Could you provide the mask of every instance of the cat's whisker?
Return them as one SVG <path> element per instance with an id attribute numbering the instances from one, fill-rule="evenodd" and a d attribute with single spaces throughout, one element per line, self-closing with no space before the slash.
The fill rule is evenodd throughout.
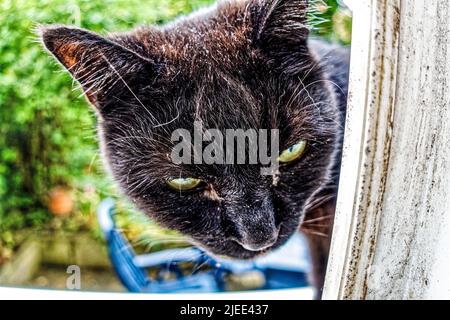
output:
<path id="1" fill-rule="evenodd" d="M 88 87 L 85 89 L 84 89 L 81 87 L 77 86 L 74 91 L 79 90 L 81 90 L 82 91 L 78 98 L 80 98 L 84 96 L 93 95 L 99 91 L 100 89 L 100 88 L 93 92 L 91 91 L 95 88 L 97 88 L 98 84 L 97 80 L 103 77 L 101 74 L 98 78 L 91 80 L 88 84 L 84 84 L 83 82 L 82 86 L 85 86 L 90 85 L 90 87 Z"/>
<path id="2" fill-rule="evenodd" d="M 312 227 L 313 228 L 317 227 L 318 228 L 326 228 L 330 227 L 330 225 L 322 224 L 316 224 L 312 223 L 314 224 L 308 224 L 305 226 L 306 225 L 302 225 L 308 228 Z"/>
<path id="3" fill-rule="evenodd" d="M 306 80 L 310 73 L 315 70 L 317 66 L 322 65 L 323 65 L 324 61 L 330 57 L 327 56 L 335 50 L 334 48 L 330 48 L 326 53 L 321 56 L 323 57 L 311 66 L 311 67 L 305 74 L 302 78 L 302 81 Z"/>
<path id="4" fill-rule="evenodd" d="M 192 273 L 191 271 L 191 275 L 195 274 L 198 271 L 204 266 L 207 265 L 208 261 L 209 260 L 207 260 L 203 261 L 203 262 L 199 264 L 194 267 Z"/>
<path id="5" fill-rule="evenodd" d="M 328 219 L 330 219 L 334 216 L 332 215 L 325 215 L 327 216 L 322 216 L 320 217 L 307 220 L 303 221 L 303 224 L 306 224 L 314 222 L 322 221 Z"/>
<path id="6" fill-rule="evenodd" d="M 128 84 L 123 78 L 120 74 L 116 69 L 106 57 L 102 52 L 101 54 L 102 56 L 109 66 L 124 84 L 126 87 L 134 97 L 144 109 L 151 118 L 156 122 L 157 122 L 157 119 L 155 117 L 149 110 L 142 102 L 137 96 Z"/>
<path id="7" fill-rule="evenodd" d="M 144 241 L 146 240 L 140 241 L 136 241 L 136 243 L 135 244 L 139 246 L 144 246 L 149 250 L 153 247 L 157 245 L 165 245 L 178 244 L 182 244 L 186 243 L 186 240 L 184 239 L 170 239 L 168 240 L 160 240 Z"/>
<path id="8" fill-rule="evenodd" d="M 327 117 L 323 116 L 320 108 L 319 107 L 320 104 L 329 104 L 323 101 L 317 102 L 316 102 L 308 90 L 309 87 L 317 83 L 322 82 L 327 82 L 327 81 L 338 87 L 341 92 L 345 95 L 345 93 L 341 87 L 339 85 L 332 81 L 327 79 L 323 79 L 314 81 L 305 86 L 302 79 L 298 78 L 299 83 L 294 92 L 298 91 L 298 92 L 294 94 L 288 102 L 288 104 L 290 107 L 293 103 L 297 101 L 300 96 L 303 92 L 306 92 L 306 95 L 312 103 L 306 106 L 315 106 L 317 111 L 318 111 L 318 116 L 321 118 L 329 120 L 334 123 L 341 129 L 343 129 L 343 127 L 339 122 L 334 119 Z M 302 87 L 301 90 L 300 89 L 299 91 L 300 87 Z"/>
<path id="9" fill-rule="evenodd" d="M 96 161 L 99 155 L 99 153 L 97 152 L 93 155 L 88 167 L 88 173 L 92 173 L 95 161 Z"/>
<path id="10" fill-rule="evenodd" d="M 346 92 L 345 91 L 340 85 L 333 81 L 328 79 L 320 79 L 322 80 L 317 80 L 311 84 L 319 82 L 328 82 L 330 83 L 339 89 L 343 95 L 346 95 Z"/>
<path id="11" fill-rule="evenodd" d="M 179 251 L 175 252 L 169 260 L 168 264 L 171 264 L 176 257 L 177 257 L 177 253 L 180 252 L 180 253 L 186 251 L 190 250 L 190 248 L 181 248 L 183 249 L 179 249 Z M 192 260 L 193 261 L 195 257 L 193 255 Z"/>
<path id="12" fill-rule="evenodd" d="M 111 140 L 106 143 L 106 145 L 109 145 L 119 141 L 122 142 L 128 140 L 139 139 L 148 140 L 150 142 L 154 141 L 151 138 L 143 136 L 125 136 L 123 137 L 116 138 Z"/>
<path id="13" fill-rule="evenodd" d="M 328 237 L 329 235 L 324 233 L 312 230 L 305 228 L 301 228 L 301 231 L 306 232 L 304 233 L 314 235 L 318 236 L 323 237 Z"/>
<path id="14" fill-rule="evenodd" d="M 153 128 L 157 128 L 165 126 L 170 124 L 174 122 L 178 119 L 179 119 L 180 115 L 180 113 L 178 109 L 177 108 L 177 112 L 178 112 L 176 116 L 171 120 L 165 123 L 160 124 L 153 126 Z"/>

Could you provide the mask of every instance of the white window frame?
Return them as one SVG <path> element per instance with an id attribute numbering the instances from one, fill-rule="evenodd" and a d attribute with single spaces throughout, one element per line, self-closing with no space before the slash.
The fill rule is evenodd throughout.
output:
<path id="1" fill-rule="evenodd" d="M 327 276 L 323 295 L 323 299 L 450 299 L 450 189 L 450 2 L 446 0 L 352 0 L 353 18 L 353 33 L 349 100 L 340 184 Z"/>

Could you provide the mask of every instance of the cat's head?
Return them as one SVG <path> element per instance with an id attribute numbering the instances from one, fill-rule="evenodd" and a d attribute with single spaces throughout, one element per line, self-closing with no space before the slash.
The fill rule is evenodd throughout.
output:
<path id="1" fill-rule="evenodd" d="M 42 39 L 48 49 L 79 82 L 98 114 L 99 133 L 104 157 L 113 175 L 126 195 L 144 212 L 164 226 L 177 230 L 191 237 L 194 242 L 214 254 L 239 258 L 251 258 L 282 245 L 299 227 L 310 198 L 329 178 L 329 167 L 335 152 L 337 111 L 334 97 L 316 57 L 308 47 L 307 0 L 251 0 L 220 3 L 216 6 L 162 27 L 142 28 L 129 33 L 103 37 L 84 30 L 62 26 L 42 27 Z M 170 155 L 176 142 L 171 141 L 172 132 L 181 128 L 193 132 L 194 121 L 200 121 L 205 129 L 267 129 L 276 128 L 280 130 L 280 150 L 290 149 L 275 176 L 262 175 L 258 164 L 175 164 Z"/>

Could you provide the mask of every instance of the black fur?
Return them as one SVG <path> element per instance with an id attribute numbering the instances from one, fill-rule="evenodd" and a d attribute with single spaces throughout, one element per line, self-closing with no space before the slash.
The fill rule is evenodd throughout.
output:
<path id="1" fill-rule="evenodd" d="M 297 229 L 307 214 L 333 199 L 336 193 L 347 85 L 348 55 L 347 50 L 308 40 L 307 0 L 250 0 L 221 3 L 208 10 L 186 17 L 164 27 L 142 28 L 127 34 L 118 34 L 104 38 L 83 30 L 60 26 L 44 27 L 41 33 L 46 46 L 80 83 L 98 112 L 100 137 L 104 157 L 113 175 L 126 195 L 144 212 L 166 227 L 175 229 L 189 236 L 197 244 L 214 254 L 237 258 L 252 258 L 282 245 Z M 194 120 L 202 120 L 204 128 L 233 129 L 279 128 L 281 132 L 280 150 L 284 149 L 302 139 L 308 140 L 308 150 L 298 162 L 281 166 L 278 176 L 262 176 L 258 165 L 174 165 L 168 156 L 173 146 L 170 137 L 173 130 L 180 128 L 192 130 Z M 202 189 L 185 193 L 174 192 L 166 186 L 165 179 L 179 176 L 199 178 L 206 182 Z M 274 235 L 277 241 L 269 248 L 258 251 L 247 250 L 240 243 L 256 245 L 269 242 Z"/>

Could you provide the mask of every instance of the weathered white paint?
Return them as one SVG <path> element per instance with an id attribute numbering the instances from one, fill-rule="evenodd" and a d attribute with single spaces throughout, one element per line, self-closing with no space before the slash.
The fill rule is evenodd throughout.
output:
<path id="1" fill-rule="evenodd" d="M 450 298 L 450 190 L 450 2 L 446 0 L 366 0 L 353 2 L 353 30 L 351 80 L 341 180 L 332 245 L 324 294 L 324 299 L 401 299 Z"/>

